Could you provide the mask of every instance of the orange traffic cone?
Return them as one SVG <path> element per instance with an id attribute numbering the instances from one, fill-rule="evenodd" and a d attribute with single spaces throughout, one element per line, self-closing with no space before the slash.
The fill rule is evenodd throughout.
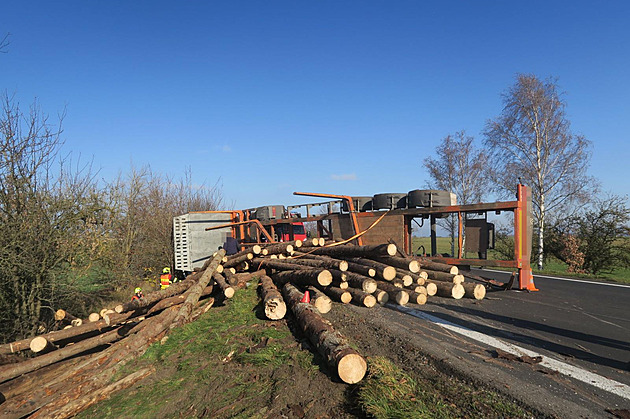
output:
<path id="1" fill-rule="evenodd" d="M 310 295 L 308 290 L 307 289 L 304 293 L 304 295 L 300 302 L 306 303 L 310 303 Z"/>

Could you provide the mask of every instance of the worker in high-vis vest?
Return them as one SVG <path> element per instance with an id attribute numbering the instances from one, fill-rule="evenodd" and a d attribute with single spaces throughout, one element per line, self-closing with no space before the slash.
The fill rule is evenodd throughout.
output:
<path id="1" fill-rule="evenodd" d="M 134 291 L 134 295 L 132 296 L 131 301 L 138 300 L 139 300 L 144 297 L 144 296 L 140 287 L 136 287 Z"/>
<path id="2" fill-rule="evenodd" d="M 160 287 L 161 289 L 165 289 L 169 287 L 171 285 L 172 281 L 172 276 L 170 272 L 170 268 L 169 267 L 165 267 L 160 278 Z"/>

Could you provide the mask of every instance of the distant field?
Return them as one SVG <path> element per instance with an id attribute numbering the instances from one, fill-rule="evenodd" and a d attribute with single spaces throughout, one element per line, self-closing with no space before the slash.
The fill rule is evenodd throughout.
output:
<path id="1" fill-rule="evenodd" d="M 616 282 L 630 283 L 630 269 L 626 268 L 618 268 L 608 273 L 601 273 L 596 276 L 589 274 L 582 274 L 568 273 L 566 264 L 554 258 L 549 258 L 542 272 L 534 268 L 534 274 L 539 274 L 556 275 L 579 278 L 591 278 L 618 281 Z M 429 237 L 414 237 L 412 243 L 412 251 L 417 254 L 417 249 L 422 245 L 429 254 L 431 247 Z M 451 240 L 447 237 L 437 237 L 437 249 L 440 254 L 451 254 Z M 488 255 L 489 260 L 497 257 L 491 249 Z M 457 246 L 455 246 L 455 251 L 457 254 Z"/>

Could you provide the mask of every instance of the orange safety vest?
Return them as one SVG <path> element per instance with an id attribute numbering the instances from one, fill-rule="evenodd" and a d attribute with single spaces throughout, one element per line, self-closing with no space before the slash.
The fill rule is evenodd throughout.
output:
<path id="1" fill-rule="evenodd" d="M 171 281 L 172 275 L 170 274 L 162 274 L 160 278 L 160 284 L 162 289 L 169 287 L 171 285 Z"/>
<path id="2" fill-rule="evenodd" d="M 134 294 L 131 299 L 131 301 L 137 300 L 141 299 L 136 295 Z"/>

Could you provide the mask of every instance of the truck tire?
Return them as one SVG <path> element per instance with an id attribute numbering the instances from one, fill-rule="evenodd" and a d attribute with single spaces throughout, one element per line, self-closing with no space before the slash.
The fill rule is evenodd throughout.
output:
<path id="1" fill-rule="evenodd" d="M 428 207 L 451 206 L 451 196 L 450 192 L 442 190 L 413 190 L 408 193 L 408 208 L 423 207 Z"/>
<path id="2" fill-rule="evenodd" d="M 401 193 L 383 193 L 374 195 L 372 201 L 372 205 L 374 210 L 383 209 L 403 209 L 407 207 L 407 194 Z"/>
<path id="3" fill-rule="evenodd" d="M 363 212 L 372 210 L 372 196 L 358 196 L 356 197 L 351 197 L 354 205 L 355 211 Z M 349 211 L 348 204 L 346 200 L 342 200 L 342 209 L 345 213 Z"/>

